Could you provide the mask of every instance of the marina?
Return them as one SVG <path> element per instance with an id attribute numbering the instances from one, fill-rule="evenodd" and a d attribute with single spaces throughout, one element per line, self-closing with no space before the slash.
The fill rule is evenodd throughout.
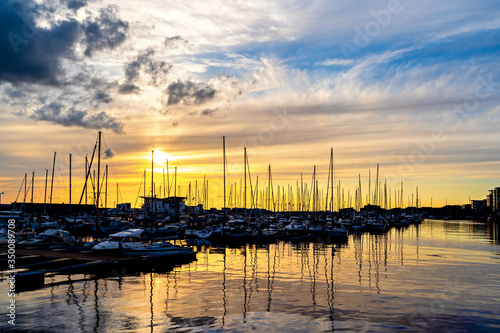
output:
<path id="1" fill-rule="evenodd" d="M 172 266 L 158 264 L 139 268 L 125 263 L 102 275 L 83 272 L 47 274 L 44 287 L 18 293 L 18 326 L 2 328 L 14 332 L 26 329 L 49 332 L 56 330 L 80 332 L 103 331 L 204 332 L 266 331 L 273 327 L 273 331 L 282 332 L 296 331 L 315 332 L 344 330 L 381 332 L 401 330 L 418 331 L 471 331 L 494 332 L 500 327 L 498 300 L 500 290 L 496 282 L 499 278 L 500 243 L 498 224 L 469 221 L 425 220 L 421 223 L 401 228 L 392 228 L 385 233 L 350 234 L 346 241 L 279 241 L 266 245 L 248 244 L 233 246 L 194 245 L 196 260 Z M 4 279 L 0 285 L 3 295 L 7 284 Z M 0 298 L 2 306 L 6 305 L 5 298 Z M 118 260 L 128 261 L 133 259 L 124 257 Z M 43 309 L 44 318 L 37 315 Z"/>
<path id="2" fill-rule="evenodd" d="M 136 200 L 143 201 L 140 209 L 123 202 L 110 209 L 107 204 L 108 165 L 101 182 L 101 132 L 99 132 L 90 160 L 85 163 L 85 180 L 78 204 L 57 204 L 37 203 L 33 201 L 34 173 L 29 184 L 26 173 L 19 192 L 24 188 L 24 199 L 11 204 L 10 211 L 0 212 L 0 286 L 9 297 L 9 306 L 15 306 L 15 325 L 8 321 L 7 331 L 91 331 L 98 332 L 111 330 L 193 332 L 269 330 L 286 332 L 415 330 L 420 331 L 456 331 L 464 325 L 456 319 L 469 320 L 467 330 L 494 331 L 500 324 L 495 314 L 498 308 L 492 300 L 500 293 L 491 282 L 500 277 L 497 267 L 499 256 L 498 207 L 492 204 L 500 192 L 498 186 L 476 205 L 422 207 L 418 189 L 405 201 L 403 180 L 391 203 L 392 191 L 381 179 L 377 162 L 373 189 L 370 169 L 366 199 L 362 194 L 365 190 L 359 174 L 354 196 L 344 196 L 340 181 L 335 181 L 333 152 L 331 148 L 326 188 L 321 189 L 315 165 L 310 186 L 301 179 L 294 188 L 274 185 L 270 164 L 267 171 L 267 186 L 259 192 L 258 181 L 253 185 L 246 147 L 244 153 L 243 173 L 239 188 L 234 183 L 227 194 L 225 137 L 223 137 L 223 206 L 219 209 L 209 206 L 208 180 L 204 179 L 201 191 L 196 186 L 192 195 L 190 182 L 186 196 L 177 195 L 177 168 L 172 179 L 163 177 L 163 193 L 155 184 L 154 150 L 151 151 L 151 170 L 149 180 L 145 169 Z M 47 299 L 57 320 L 36 322 L 29 320 Z M 462 303 L 462 293 L 470 291 L 470 279 L 479 277 L 478 292 Z M 57 305 L 67 295 L 65 303 L 77 305 L 77 313 Z M 66 324 L 63 318 L 79 316 L 79 323 Z M 144 306 L 150 306 L 150 321 L 145 323 Z M 175 296 L 171 298 L 170 281 L 173 273 Z M 94 198 L 94 205 L 82 204 L 84 199 Z M 97 173 L 92 167 L 97 150 Z M 136 307 L 131 305 L 135 299 L 144 300 Z M 469 273 L 457 275 L 465 266 Z M 92 289 L 94 301 L 87 304 Z M 150 179 L 149 196 L 145 192 Z M 99 284 L 106 291 L 99 294 Z M 31 189 L 31 202 L 26 201 Z"/>
<path id="3" fill-rule="evenodd" d="M 0 307 L 0 332 L 32 332 L 109 333 L 142 332 L 206 333 L 283 332 L 394 332 L 437 333 L 500 332 L 500 134 L 497 127 L 500 121 L 500 1 L 398 1 L 207 1 L 133 0 L 0 0 Z"/>

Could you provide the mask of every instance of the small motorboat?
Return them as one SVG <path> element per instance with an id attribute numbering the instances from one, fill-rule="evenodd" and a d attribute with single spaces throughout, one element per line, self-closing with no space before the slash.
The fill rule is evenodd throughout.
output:
<path id="1" fill-rule="evenodd" d="M 57 248 L 66 247 L 71 244 L 75 243 L 75 239 L 68 231 L 59 229 L 48 229 L 43 232 L 39 234 L 32 238 L 21 241 L 17 244 L 21 247 L 27 247 L 50 248 Z"/>
<path id="2" fill-rule="evenodd" d="M 190 247 L 175 245 L 169 242 L 162 242 L 160 243 L 144 244 L 140 247 L 123 249 L 122 253 L 126 256 L 141 257 L 162 257 L 185 256 L 189 256 L 194 255 L 197 253 Z"/>
<path id="3" fill-rule="evenodd" d="M 307 230 L 307 226 L 301 221 L 293 221 L 288 225 L 284 227 L 284 230 L 289 231 L 303 231 Z"/>
<path id="4" fill-rule="evenodd" d="M 342 225 L 337 225 L 339 226 L 335 226 L 327 230 L 327 234 L 332 237 L 339 238 L 343 238 L 347 237 L 348 233 L 348 230 Z"/>
<path id="5" fill-rule="evenodd" d="M 112 252 L 139 248 L 142 246 L 143 238 L 146 232 L 142 229 L 128 229 L 120 232 L 109 235 L 106 240 L 95 245 L 92 248 L 93 251 Z"/>

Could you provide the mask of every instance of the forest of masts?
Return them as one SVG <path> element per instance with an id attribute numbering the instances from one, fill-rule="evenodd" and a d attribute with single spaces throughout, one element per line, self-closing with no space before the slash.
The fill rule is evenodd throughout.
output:
<path id="1" fill-rule="evenodd" d="M 319 186 L 319 181 L 316 176 L 316 166 L 314 166 L 310 181 L 305 179 L 302 172 L 294 184 L 280 185 L 273 185 L 271 165 L 268 166 L 267 174 L 264 182 L 259 184 L 259 176 L 255 176 L 255 184 L 251 176 L 246 148 L 244 148 L 244 171 L 238 181 L 230 182 L 228 174 L 227 160 L 225 152 L 225 137 L 223 137 L 223 193 L 217 194 L 218 199 L 223 198 L 222 208 L 264 209 L 270 211 L 298 211 L 302 212 L 337 211 L 348 208 L 358 211 L 365 205 L 375 205 L 387 210 L 395 208 L 414 207 L 418 208 L 421 199 L 418 195 L 418 186 L 415 194 L 411 193 L 405 206 L 403 184 L 401 180 L 401 187 L 393 192 L 391 188 L 387 186 L 387 180 L 379 181 L 379 164 L 377 163 L 376 177 L 372 189 L 371 178 L 371 170 L 369 170 L 368 190 L 363 200 L 363 194 L 360 173 L 358 177 L 358 183 L 352 195 L 350 189 L 345 190 L 342 186 L 341 180 L 335 180 L 333 158 L 333 148 L 331 148 L 328 178 L 328 184 L 326 189 Z M 153 197 L 159 197 L 182 196 L 186 198 L 186 204 L 190 206 L 203 205 L 203 207 L 214 207 L 213 198 L 211 200 L 209 193 L 209 180 L 205 174 L 202 185 L 196 180 L 188 183 L 187 189 L 182 190 L 181 185 L 177 185 L 177 166 L 172 179 L 166 160 L 166 172 L 163 168 L 163 185 L 156 186 L 151 175 L 152 190 L 148 193 L 144 185 L 147 181 L 147 173 L 145 169 L 140 188 L 145 198 L 147 193 Z M 221 192 L 219 185 L 216 192 Z M 152 160 L 155 154 L 152 150 Z"/>
<path id="2" fill-rule="evenodd" d="M 379 163 L 377 166 L 374 184 L 372 184 L 370 169 L 367 189 L 362 189 L 361 174 L 358 175 L 358 183 L 353 192 L 349 189 L 345 190 L 342 186 L 341 180 L 335 180 L 333 157 L 333 148 L 331 148 L 327 187 L 319 187 L 315 165 L 310 180 L 301 172 L 300 177 L 294 184 L 280 185 L 273 184 L 271 165 L 269 165 L 264 182 L 259 184 L 259 176 L 257 175 L 254 182 L 251 175 L 246 148 L 244 148 L 244 173 L 239 177 L 239 181 L 230 181 L 225 150 L 225 137 L 223 137 L 223 184 L 219 184 L 220 178 L 209 185 L 209 179 L 205 174 L 202 184 L 198 184 L 198 180 L 188 183 L 187 188 L 182 188 L 177 178 L 177 167 L 174 167 L 174 172 L 171 176 L 167 158 L 160 185 L 155 182 L 154 173 L 144 170 L 135 203 L 132 207 L 136 207 L 141 193 L 145 197 L 150 196 L 155 198 L 177 196 L 185 197 L 187 206 L 203 205 L 204 208 L 215 207 L 213 197 L 209 191 L 216 189 L 218 201 L 223 200 L 222 208 L 264 209 L 270 211 L 298 211 L 302 212 L 337 211 L 348 208 L 358 211 L 365 205 L 375 205 L 387 210 L 395 208 L 414 207 L 418 208 L 422 198 L 418 196 L 418 186 L 405 203 L 403 184 L 401 180 L 401 187 L 393 191 L 385 178 L 382 183 L 379 179 Z M 92 161 L 85 156 L 85 172 L 86 176 L 85 185 L 79 203 L 91 204 L 95 205 L 98 200 L 100 208 L 108 208 L 108 165 L 105 165 L 104 172 L 101 178 L 92 167 Z M 31 200 L 33 204 L 33 191 L 35 178 L 33 172 L 31 181 L 28 186 L 27 173 L 24 178 L 16 200 L 17 203 L 24 186 L 24 204 L 31 188 Z M 48 168 L 45 175 L 44 208 L 47 203 L 47 192 L 50 191 L 48 204 L 52 204 L 52 198 L 56 152 L 54 158 L 50 188 L 48 190 Z M 72 205 L 71 154 L 69 154 L 69 204 Z M 116 205 L 120 202 L 119 186 L 116 182 Z M 148 180 L 148 173 L 151 173 L 151 186 L 147 186 Z M 154 169 L 154 150 L 152 150 L 152 170 Z"/>

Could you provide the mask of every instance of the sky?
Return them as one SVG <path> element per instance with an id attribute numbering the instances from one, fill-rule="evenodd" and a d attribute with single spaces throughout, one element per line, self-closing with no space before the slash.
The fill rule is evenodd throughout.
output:
<path id="1" fill-rule="evenodd" d="M 82 192 L 86 157 L 91 158 L 98 131 L 102 131 L 102 170 L 108 165 L 108 207 L 120 201 L 139 206 L 146 172 L 146 192 L 151 192 L 151 153 L 154 149 L 155 193 L 164 194 L 163 173 L 172 182 L 175 167 L 181 196 L 187 196 L 190 181 L 193 193 L 208 180 L 209 206 L 223 206 L 222 139 L 225 135 L 228 177 L 226 191 L 239 199 L 246 146 L 253 189 L 264 190 L 269 180 L 268 169 L 271 164 L 274 192 L 278 185 L 295 196 L 300 179 L 311 188 L 314 166 L 320 190 L 326 197 L 331 147 L 334 151 L 335 185 L 344 191 L 345 206 L 353 196 L 361 178 L 363 203 L 369 191 L 372 199 L 378 162 L 380 185 L 389 191 L 393 207 L 403 181 L 404 205 L 410 204 L 418 186 L 420 206 L 468 203 L 469 199 L 483 199 L 491 188 L 500 186 L 500 152 L 498 127 L 500 112 L 500 4 L 496 1 L 251 1 L 142 1 L 76 0 L 38 1 L 4 0 L 0 5 L 0 164 L 0 190 L 2 203 L 24 199 L 23 178 L 28 174 L 28 188 L 34 171 L 34 202 L 44 202 L 46 172 L 50 188 L 53 154 L 57 151 L 52 202 L 69 202 L 69 153 L 72 157 L 72 203 L 78 203 Z"/>

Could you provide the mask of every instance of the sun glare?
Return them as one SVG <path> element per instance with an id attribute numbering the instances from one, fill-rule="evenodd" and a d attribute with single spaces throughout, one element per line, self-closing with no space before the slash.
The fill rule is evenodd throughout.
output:
<path id="1" fill-rule="evenodd" d="M 153 149 L 154 151 L 153 156 L 155 167 L 162 166 L 166 166 L 166 161 L 172 162 L 173 161 L 178 159 L 160 150 L 157 150 Z M 150 150 L 149 154 L 145 155 L 144 156 L 145 159 L 149 160 L 150 163 L 151 161 L 152 155 Z"/>

